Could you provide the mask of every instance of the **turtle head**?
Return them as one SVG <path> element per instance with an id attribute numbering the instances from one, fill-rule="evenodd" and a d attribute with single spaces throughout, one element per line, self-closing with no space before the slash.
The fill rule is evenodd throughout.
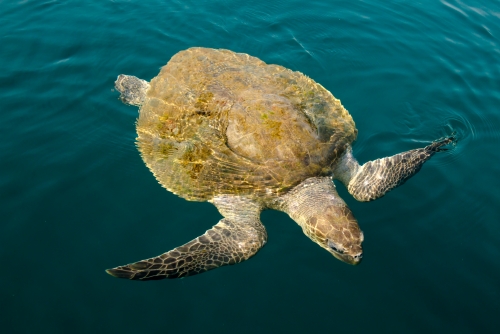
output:
<path id="1" fill-rule="evenodd" d="M 310 239 L 329 252 L 338 259 L 344 262 L 355 265 L 361 261 L 362 257 L 362 244 L 364 237 L 353 214 L 344 201 L 340 198 L 330 177 L 313 177 L 307 179 L 297 186 L 284 196 L 283 203 L 280 208 L 287 213 L 301 226 L 303 231 Z"/>
<path id="2" fill-rule="evenodd" d="M 317 214 L 307 219 L 304 229 L 305 234 L 315 242 L 328 251 L 339 260 L 354 265 L 359 264 L 362 258 L 362 244 L 364 237 L 350 209 L 345 205 L 330 205 Z"/>
<path id="3" fill-rule="evenodd" d="M 146 96 L 146 93 L 149 88 L 149 83 L 144 80 L 138 78 L 134 76 L 120 74 L 115 82 L 115 89 L 121 93 L 120 98 L 126 104 L 138 106 L 142 105 Z"/>

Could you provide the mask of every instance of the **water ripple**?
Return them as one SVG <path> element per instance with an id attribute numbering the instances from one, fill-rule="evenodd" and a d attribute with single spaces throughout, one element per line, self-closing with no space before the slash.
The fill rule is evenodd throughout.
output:
<path id="1" fill-rule="evenodd" d="M 0 19 L 0 131 L 5 139 L 0 142 L 0 202 L 4 221 L 0 226 L 3 266 L 1 302 L 6 305 L 4 331 L 33 333 L 42 328 L 52 332 L 70 332 L 76 328 L 84 332 L 156 332 L 168 321 L 170 332 L 200 332 L 213 328 L 234 332 L 251 323 L 253 331 L 321 332 L 331 330 L 331 322 L 314 321 L 336 315 L 335 329 L 346 332 L 370 332 L 375 326 L 382 332 L 433 332 L 445 327 L 452 332 L 493 332 L 499 307 L 498 263 L 500 238 L 498 202 L 500 122 L 500 10 L 498 1 L 451 0 L 433 1 L 263 1 L 225 0 L 6 1 L 0 1 L 2 15 Z M 424 146 L 443 136 L 456 134 L 458 144 L 435 156 L 417 176 L 382 199 L 369 203 L 356 203 L 343 187 L 338 188 L 366 231 L 366 262 L 356 268 L 342 265 L 309 241 L 286 215 L 276 216 L 268 226 L 270 244 L 257 256 L 243 264 L 182 280 L 136 287 L 110 278 L 101 272 L 118 255 L 129 261 L 150 247 L 164 252 L 162 237 L 147 239 L 155 224 L 167 226 L 172 235 L 192 237 L 219 218 L 201 204 L 186 203 L 158 187 L 134 146 L 137 108 L 122 105 L 112 87 L 117 75 L 123 73 L 151 80 L 176 52 L 194 46 L 224 48 L 257 56 L 263 60 L 303 72 L 332 92 L 352 114 L 360 133 L 353 152 L 361 162 Z M 35 269 L 36 281 L 26 271 L 26 264 Z M 252 282 L 254 289 L 242 289 L 242 282 Z M 290 321 L 284 325 L 276 321 L 276 314 Z M 226 314 L 222 329 L 216 314 Z M 302 261 L 288 255 L 291 246 Z M 151 321 L 123 322 L 124 317 Z M 195 318 L 200 321 L 169 321 Z"/>

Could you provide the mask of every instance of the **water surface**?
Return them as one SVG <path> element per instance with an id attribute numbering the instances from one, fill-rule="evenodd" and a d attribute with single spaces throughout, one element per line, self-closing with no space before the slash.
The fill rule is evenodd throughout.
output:
<path id="1" fill-rule="evenodd" d="M 493 1 L 422 1 L 418 2 L 346 1 L 0 1 L 0 164 L 0 246 L 1 273 L 0 278 L 0 325 L 5 333 L 212 333 L 355 332 L 460 333 L 495 332 L 499 325 L 500 295 L 499 148 L 500 136 L 500 3 Z M 419 147 L 445 135 L 457 133 L 458 146 L 429 160 L 417 176 L 376 202 L 357 203 L 340 184 L 338 190 L 353 211 L 365 235 L 363 263 L 355 268 L 340 262 L 306 238 L 298 226 L 283 213 L 267 211 L 261 216 L 269 235 L 269 242 L 252 260 L 184 279 L 146 282 L 119 280 L 105 274 L 104 269 L 160 254 L 203 233 L 221 218 L 211 204 L 184 201 L 161 188 L 142 162 L 134 144 L 137 109 L 122 104 L 112 86 L 117 74 L 126 73 L 150 80 L 175 53 L 192 46 L 223 48 L 246 53 L 306 74 L 331 91 L 351 113 L 360 132 L 353 150 L 360 163 Z"/>

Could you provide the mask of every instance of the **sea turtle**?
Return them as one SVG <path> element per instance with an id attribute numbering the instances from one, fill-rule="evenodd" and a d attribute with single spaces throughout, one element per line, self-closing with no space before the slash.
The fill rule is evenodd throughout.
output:
<path id="1" fill-rule="evenodd" d="M 266 231 L 259 218 L 262 209 L 273 209 L 285 212 L 300 226 L 308 237 L 339 259 L 350 264 L 358 264 L 362 257 L 363 234 L 351 211 L 337 193 L 333 179 L 340 180 L 358 201 L 369 201 L 379 198 L 414 175 L 433 154 L 454 141 L 453 136 L 438 140 L 425 147 L 368 162 L 360 166 L 352 154 L 351 144 L 357 136 L 355 125 L 349 113 L 329 91 L 305 75 L 277 65 L 269 65 L 255 57 L 222 49 L 191 48 L 176 54 L 150 83 L 132 76 L 119 75 L 115 83 L 124 103 L 140 107 L 137 123 L 137 145 L 144 161 L 162 186 L 177 195 L 191 201 L 207 201 L 215 205 L 224 218 L 203 235 L 160 256 L 107 270 L 113 276 L 137 280 L 149 280 L 190 276 L 225 265 L 239 263 L 253 256 L 267 241 Z"/>

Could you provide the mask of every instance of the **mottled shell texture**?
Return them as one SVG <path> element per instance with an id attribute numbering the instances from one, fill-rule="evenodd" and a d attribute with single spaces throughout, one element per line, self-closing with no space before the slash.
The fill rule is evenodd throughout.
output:
<path id="1" fill-rule="evenodd" d="M 209 200 L 218 194 L 235 194 L 271 198 L 282 194 L 308 177 L 329 175 L 338 158 L 355 138 L 357 131 L 350 115 L 337 99 L 323 87 L 301 73 L 292 71 L 277 65 L 268 65 L 257 58 L 227 50 L 218 50 L 202 48 L 192 48 L 176 54 L 151 82 L 137 122 L 137 144 L 144 160 L 160 183 L 169 190 L 188 200 Z"/>

